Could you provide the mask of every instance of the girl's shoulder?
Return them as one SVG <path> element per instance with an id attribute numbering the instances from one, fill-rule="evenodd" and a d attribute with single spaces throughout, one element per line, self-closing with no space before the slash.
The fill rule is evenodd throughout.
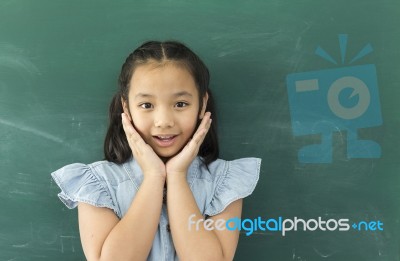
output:
<path id="1" fill-rule="evenodd" d="M 126 170 L 125 163 L 121 164 L 117 164 L 113 162 L 103 160 L 87 164 L 81 163 L 74 163 L 66 165 L 59 169 L 51 173 L 53 179 L 73 179 L 77 181 L 78 179 L 82 179 L 86 177 L 91 177 L 103 182 L 112 183 L 110 184 L 115 185 L 115 183 L 120 183 L 130 178 L 126 174 Z"/>
<path id="2" fill-rule="evenodd" d="M 87 203 L 99 207 L 106 207 L 112 209 L 119 217 L 121 215 L 117 202 L 114 188 L 117 187 L 121 183 L 130 179 L 127 169 L 128 161 L 122 164 L 118 164 L 107 161 L 99 161 L 88 164 L 80 163 L 75 163 L 67 165 L 51 173 L 51 175 L 55 183 L 60 187 L 61 191 L 58 195 L 62 202 L 69 208 L 75 208 L 79 202 Z"/>
<path id="3" fill-rule="evenodd" d="M 193 178 L 208 179 L 215 181 L 231 176 L 253 177 L 258 180 L 259 172 L 260 172 L 261 160 L 260 158 L 251 157 L 245 158 L 241 158 L 233 160 L 229 160 L 217 159 L 211 163 L 207 166 L 203 164 L 201 158 L 198 157 L 190 167 L 192 172 Z"/>
<path id="4" fill-rule="evenodd" d="M 244 198 L 252 194 L 258 182 L 260 173 L 261 159 L 257 158 L 242 158 L 228 161 L 226 160 L 218 159 L 206 166 L 202 162 L 198 157 L 190 167 L 188 175 L 188 180 L 193 193 L 198 202 L 202 202 L 205 204 L 197 204 L 205 207 L 200 211 L 209 216 L 213 216 L 222 212 L 229 204 L 238 199 Z"/>

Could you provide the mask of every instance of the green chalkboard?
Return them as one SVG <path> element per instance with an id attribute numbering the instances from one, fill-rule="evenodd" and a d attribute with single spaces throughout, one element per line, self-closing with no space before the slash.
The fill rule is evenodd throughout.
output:
<path id="1" fill-rule="evenodd" d="M 79 238 L 76 210 L 68 210 L 57 198 L 58 188 L 50 179 L 51 172 L 69 163 L 78 162 L 88 163 L 102 159 L 102 145 L 106 129 L 108 104 L 115 90 L 118 73 L 127 54 L 144 41 L 176 39 L 184 42 L 202 57 L 211 71 L 211 87 L 215 95 L 218 109 L 221 157 L 228 160 L 249 156 L 257 156 L 263 159 L 259 183 L 253 195 L 245 200 L 243 218 L 284 219 L 349 219 L 349 223 L 381 221 L 384 230 L 367 231 L 350 227 L 349 231 L 288 231 L 284 237 L 280 231 L 256 231 L 248 237 L 242 230 L 235 260 L 400 260 L 399 218 L 400 184 L 399 138 L 400 60 L 400 6 L 397 0 L 322 1 L 318 0 L 230 1 L 194 0 L 107 1 L 1 0 L 0 8 L 0 260 L 85 260 Z M 327 103 L 326 98 L 293 101 L 291 75 L 297 79 L 308 76 L 333 82 L 334 72 L 344 71 L 363 65 L 373 65 L 373 73 L 360 73 L 359 77 L 374 80 L 375 92 L 370 92 L 369 101 L 374 101 L 374 111 L 360 123 L 351 120 L 341 121 L 353 128 L 360 139 L 374 141 L 380 151 L 371 147 L 358 147 L 366 156 L 349 158 L 348 140 L 352 133 L 343 129 L 320 107 Z M 306 145 L 324 142 L 320 132 L 331 128 L 331 145 L 312 156 L 317 159 L 329 155 L 322 161 L 313 162 L 302 154 Z M 348 104 L 343 107 L 346 112 L 365 97 L 367 82 L 354 97 L 348 93 Z M 369 44 L 366 55 L 354 62 L 349 61 Z M 347 34 L 346 54 L 340 47 L 339 37 Z M 336 63 L 315 53 L 319 45 Z M 319 89 L 303 83 L 294 90 Z M 313 125 L 306 121 L 311 114 L 320 119 Z"/>

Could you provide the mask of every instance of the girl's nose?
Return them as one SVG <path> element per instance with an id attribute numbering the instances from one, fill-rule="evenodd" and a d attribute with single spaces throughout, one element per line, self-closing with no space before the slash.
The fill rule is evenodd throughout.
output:
<path id="1" fill-rule="evenodd" d="M 159 109 L 155 114 L 155 118 L 154 121 L 155 127 L 160 128 L 169 128 L 174 126 L 174 121 L 173 114 L 167 110 L 163 110 Z"/>

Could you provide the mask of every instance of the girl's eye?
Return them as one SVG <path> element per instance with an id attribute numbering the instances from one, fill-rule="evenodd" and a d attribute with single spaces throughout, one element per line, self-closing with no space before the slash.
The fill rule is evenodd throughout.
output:
<path id="1" fill-rule="evenodd" d="M 184 102 L 177 102 L 176 105 L 176 107 L 181 108 L 188 106 L 188 103 Z"/>
<path id="2" fill-rule="evenodd" d="M 144 103 L 140 105 L 141 108 L 146 109 L 151 109 L 152 108 L 152 104 L 150 103 Z"/>

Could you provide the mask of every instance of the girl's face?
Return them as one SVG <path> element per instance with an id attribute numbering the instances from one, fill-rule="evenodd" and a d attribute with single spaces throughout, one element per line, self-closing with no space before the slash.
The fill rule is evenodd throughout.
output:
<path id="1" fill-rule="evenodd" d="M 150 145 L 153 149 L 160 157 L 165 159 L 173 156 L 179 152 L 188 142 L 195 130 L 197 121 L 203 117 L 205 112 L 208 96 L 203 99 L 202 111 L 200 113 L 199 95 L 192 75 L 184 68 L 170 62 L 161 65 L 154 62 L 138 66 L 135 71 L 130 82 L 130 89 L 128 95 L 130 112 L 128 114 L 128 109 L 127 104 L 123 101 L 124 112 L 129 116 L 134 126 L 146 143 Z"/>

